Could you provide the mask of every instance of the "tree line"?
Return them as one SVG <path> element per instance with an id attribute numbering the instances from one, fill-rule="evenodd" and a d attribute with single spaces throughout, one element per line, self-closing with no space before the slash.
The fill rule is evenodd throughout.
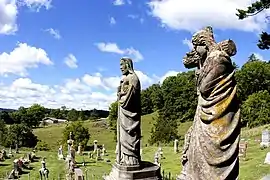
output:
<path id="1" fill-rule="evenodd" d="M 167 143 L 176 138 L 184 138 L 179 136 L 177 131 L 179 124 L 189 121 L 193 121 L 197 105 L 197 95 L 195 79 L 195 70 L 190 70 L 192 71 L 183 72 L 165 79 L 162 84 L 154 84 L 147 88 L 141 91 L 141 95 L 142 115 L 158 112 L 158 116 L 153 118 L 154 124 L 149 141 L 150 145 L 158 142 Z M 241 106 L 241 120 L 242 126 L 254 127 L 270 123 L 270 62 L 263 61 L 259 59 L 252 53 L 249 57 L 247 62 L 240 68 L 235 65 L 236 71 L 235 75 L 238 88 L 237 93 Z M 117 101 L 110 105 L 110 113 L 109 115 L 110 125 L 112 129 L 116 130 L 117 108 Z"/>
<path id="2" fill-rule="evenodd" d="M 38 104 L 34 104 L 28 108 L 22 107 L 17 110 L 5 109 L 1 109 L 0 114 L 0 145 L 7 147 L 12 146 L 14 147 L 16 145 L 26 147 L 33 147 L 38 146 L 42 150 L 47 150 L 49 145 L 45 144 L 39 140 L 33 133 L 33 129 L 41 125 L 46 125 L 41 121 L 46 117 L 50 117 L 58 119 L 65 119 L 69 121 L 73 122 L 66 127 L 63 133 L 64 141 L 65 143 L 68 138 L 68 135 L 70 131 L 74 132 L 74 138 L 80 141 L 82 145 L 86 145 L 90 136 L 88 129 L 83 127 L 80 121 L 91 120 L 95 120 L 100 118 L 104 118 L 108 117 L 109 113 L 108 111 L 95 109 L 91 110 L 80 110 L 72 109 L 68 110 L 65 106 L 57 109 L 52 109 L 46 108 Z"/>

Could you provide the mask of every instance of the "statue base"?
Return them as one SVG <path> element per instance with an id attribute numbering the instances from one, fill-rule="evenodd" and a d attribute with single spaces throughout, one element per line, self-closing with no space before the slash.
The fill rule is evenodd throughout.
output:
<path id="1" fill-rule="evenodd" d="M 141 162 L 140 166 L 123 166 L 116 163 L 113 165 L 111 173 L 107 176 L 103 177 L 103 180 L 147 180 L 161 180 L 162 178 L 161 179 L 160 167 L 152 163 L 148 162 Z"/>

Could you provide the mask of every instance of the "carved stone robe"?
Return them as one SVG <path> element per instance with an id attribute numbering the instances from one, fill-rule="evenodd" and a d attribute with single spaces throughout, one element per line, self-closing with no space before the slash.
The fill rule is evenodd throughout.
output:
<path id="1" fill-rule="evenodd" d="M 210 53 L 205 61 L 198 78 L 198 90 L 199 92 L 198 103 L 187 153 L 188 162 L 185 168 L 187 176 L 185 180 L 234 180 L 238 179 L 239 169 L 238 150 L 240 134 L 240 114 L 239 103 L 236 96 L 236 82 L 234 76 L 235 72 L 229 55 L 223 51 L 215 50 Z"/>
<path id="2" fill-rule="evenodd" d="M 141 87 L 140 82 L 137 76 L 134 72 L 130 72 L 127 76 L 124 77 L 121 83 L 121 91 L 125 95 L 120 96 L 119 109 L 119 119 L 120 125 L 119 129 L 120 133 L 120 144 L 121 160 L 125 156 L 136 158 L 140 162 L 140 145 L 141 131 L 140 127 L 141 115 L 141 108 L 140 95 Z"/>

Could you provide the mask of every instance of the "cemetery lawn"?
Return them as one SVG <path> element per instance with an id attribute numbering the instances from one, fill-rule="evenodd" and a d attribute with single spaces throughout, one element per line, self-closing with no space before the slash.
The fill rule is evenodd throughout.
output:
<path id="1" fill-rule="evenodd" d="M 100 122 L 86 121 L 83 126 L 88 127 L 91 135 L 89 142 L 91 145 L 95 139 L 98 140 L 98 144 L 104 144 L 108 152 L 108 156 L 104 157 L 112 162 L 107 163 L 103 161 L 95 162 L 95 160 L 85 156 L 80 156 L 76 155 L 76 161 L 80 164 L 82 163 L 83 157 L 86 163 L 86 167 L 81 167 L 85 174 L 89 178 L 102 179 L 101 176 L 105 173 L 109 173 L 111 169 L 111 165 L 115 160 L 115 156 L 114 152 L 115 150 L 114 133 L 108 129 Z M 254 140 L 256 139 L 260 139 L 262 130 L 267 128 L 270 129 L 270 126 L 263 126 L 258 128 L 248 129 L 242 129 L 241 137 L 246 139 L 248 142 L 247 156 L 245 160 L 241 159 L 240 162 L 240 180 L 257 180 L 268 174 L 270 165 L 264 165 L 264 159 L 269 149 L 260 150 L 259 143 Z M 49 144 L 52 150 L 48 152 L 37 151 L 36 154 L 39 157 L 47 157 L 47 166 L 50 171 L 49 178 L 52 179 L 57 179 L 59 175 L 63 180 L 65 173 L 65 161 L 57 159 L 58 142 L 62 139 L 62 132 L 66 125 L 53 125 L 48 127 L 35 129 L 34 132 L 41 140 Z M 159 149 L 155 146 L 144 146 L 148 144 L 147 140 L 150 136 L 151 129 L 154 122 L 152 118 L 156 115 L 154 114 L 142 116 L 142 133 L 143 137 L 142 141 L 143 149 L 142 159 L 144 160 L 153 162 L 155 150 Z M 174 177 L 181 172 L 180 153 L 176 155 L 173 151 L 173 143 L 163 147 L 163 153 L 165 158 L 161 160 L 162 169 L 166 172 L 171 172 L 172 177 Z M 21 180 L 27 180 L 30 173 L 30 180 L 38 179 L 39 175 L 38 172 L 41 166 L 40 160 L 29 165 L 34 169 L 30 170 L 25 170 L 27 174 L 23 174 Z M 11 165 L 14 158 L 0 163 L 0 180 L 6 173 L 6 172 L 11 170 L 13 166 Z M 179 125 L 179 135 L 183 136 L 193 122 L 188 122 Z M 66 154 L 67 149 L 64 149 L 64 154 Z M 28 150 L 23 153 L 29 152 Z M 18 155 L 22 157 L 22 154 Z M 92 177 L 94 173 L 95 177 Z"/>

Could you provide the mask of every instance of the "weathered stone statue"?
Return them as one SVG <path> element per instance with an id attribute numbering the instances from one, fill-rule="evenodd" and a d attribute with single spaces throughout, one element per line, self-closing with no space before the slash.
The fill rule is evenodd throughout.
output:
<path id="1" fill-rule="evenodd" d="M 136 74 L 133 69 L 133 63 L 131 59 L 127 58 L 122 58 L 120 61 L 120 68 L 123 76 L 120 83 L 120 87 L 118 91 L 119 107 L 119 123 L 118 152 L 118 157 L 121 159 L 118 159 L 119 164 L 129 166 L 139 165 L 141 160 L 140 153 L 140 146 L 141 130 L 140 126 L 141 116 L 141 108 L 140 97 L 141 87 L 140 82 Z"/>
<path id="2" fill-rule="evenodd" d="M 133 61 L 129 58 L 121 58 L 120 63 L 120 67 L 123 76 L 118 89 L 118 103 L 119 101 L 118 110 L 117 139 L 116 154 L 117 154 L 116 163 L 112 165 L 112 170 L 109 175 L 103 177 L 103 179 L 108 180 L 134 180 L 132 179 L 141 180 L 149 179 L 154 180 L 161 180 L 160 167 L 150 162 L 141 161 L 140 147 L 141 133 L 140 123 L 141 119 L 141 104 L 140 99 L 141 87 L 140 82 L 133 68 Z"/>
<path id="3" fill-rule="evenodd" d="M 194 49 L 184 57 L 183 62 L 186 68 L 197 68 L 196 72 L 197 82 L 198 104 L 193 124 L 186 134 L 182 160 L 183 168 L 182 173 L 177 180 L 211 180 L 215 179 L 224 180 L 234 180 L 238 179 L 239 171 L 239 166 L 238 151 L 240 132 L 240 114 L 239 103 L 236 96 L 236 92 L 235 69 L 232 64 L 230 57 L 236 54 L 236 46 L 232 40 L 227 40 L 217 44 L 214 39 L 211 26 L 206 28 L 196 33 L 192 38 Z"/>

